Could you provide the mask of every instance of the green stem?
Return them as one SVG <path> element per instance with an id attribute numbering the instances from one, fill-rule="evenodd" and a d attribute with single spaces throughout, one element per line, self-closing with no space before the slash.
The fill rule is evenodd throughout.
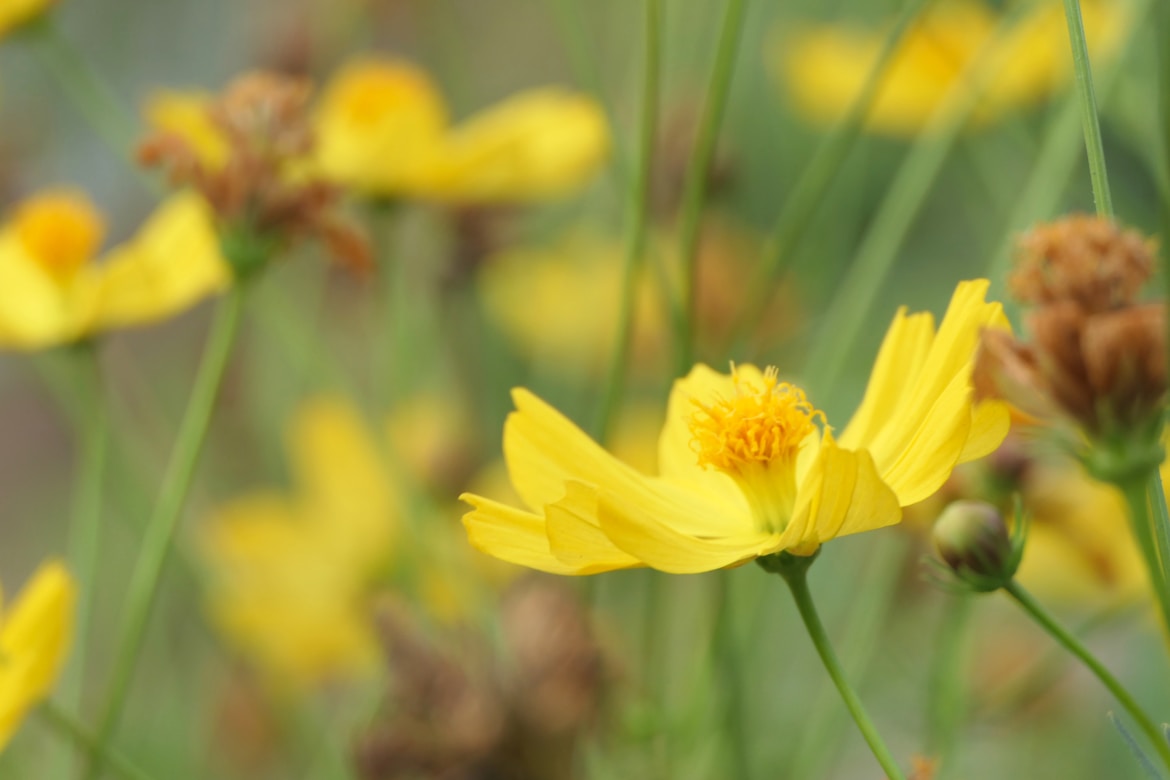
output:
<path id="1" fill-rule="evenodd" d="M 697 265 L 701 220 L 706 200 L 711 165 L 728 98 L 742 31 L 746 0 L 726 0 L 720 37 L 696 140 L 685 176 L 680 224 L 680 253 L 681 273 L 679 294 L 675 312 L 676 344 L 676 375 L 680 376 L 690 369 L 695 353 Z"/>
<path id="2" fill-rule="evenodd" d="M 754 776 L 749 748 L 749 737 L 744 717 L 743 677 L 740 673 L 743 655 L 735 635 L 734 620 L 734 601 L 732 597 L 732 572 L 727 570 L 715 571 L 717 594 L 714 604 L 716 611 L 713 642 L 721 687 L 725 695 L 724 706 L 724 731 L 729 743 L 731 760 L 730 764 L 731 776 L 740 780 L 750 780 Z"/>
<path id="3" fill-rule="evenodd" d="M 860 699 L 850 685 L 822 624 L 812 599 L 807 580 L 808 565 L 786 566 L 779 572 L 790 589 L 810 638 L 828 673 L 874 756 L 885 772 L 888 780 L 905 780 L 905 776 L 866 712 Z"/>
<path id="4" fill-rule="evenodd" d="M 125 160 L 133 160 L 134 123 L 109 86 L 99 78 L 86 61 L 59 31 L 50 13 L 28 26 L 30 39 L 42 63 L 55 79 L 64 93 L 107 146 Z"/>
<path id="5" fill-rule="evenodd" d="M 1116 483 L 1126 500 L 1132 531 L 1145 561 L 1149 577 L 1159 605 L 1163 628 L 1170 639 L 1170 569 L 1167 565 L 1170 561 L 1160 548 L 1159 536 L 1164 544 L 1167 523 L 1165 501 L 1162 494 L 1160 477 L 1156 469 L 1150 477 L 1140 476 L 1130 480 Z M 1156 489 L 1157 495 L 1156 500 L 1151 500 Z"/>
<path id="6" fill-rule="evenodd" d="M 106 746 L 116 730 L 127 697 L 174 534 L 189 492 L 206 437 L 217 397 L 240 325 L 245 289 L 241 284 L 233 287 L 219 305 L 163 481 L 161 491 L 148 525 L 132 576 L 124 609 L 124 617 L 106 701 L 98 724 L 97 739 L 99 746 Z M 102 775 L 102 753 L 92 755 L 85 777 L 96 780 Z"/>
<path id="7" fill-rule="evenodd" d="M 1170 742 L 1164 739 L 1160 729 L 1145 713 L 1125 688 L 1078 639 L 1061 627 L 1014 579 L 1003 588 L 1033 619 L 1059 643 L 1082 662 L 1114 696 L 1148 738 L 1167 767 L 1170 768 Z"/>
<path id="8" fill-rule="evenodd" d="M 658 108 L 660 81 L 662 12 L 660 0 L 645 0 L 645 37 L 638 159 L 628 205 L 628 231 L 617 336 L 611 359 L 602 403 L 594 429 L 595 439 L 604 441 L 624 390 L 631 343 L 638 284 L 646 251 L 651 177 L 655 144 L 658 132 Z"/>
<path id="9" fill-rule="evenodd" d="M 151 780 L 147 774 L 133 765 L 123 756 L 100 746 L 94 738 L 62 708 L 52 701 L 46 700 L 38 707 L 37 712 L 43 722 L 65 739 L 71 742 L 89 757 L 101 754 L 109 768 L 123 780 Z"/>
<path id="10" fill-rule="evenodd" d="M 1113 218 L 1114 210 L 1108 179 L 1097 105 L 1087 44 L 1079 0 L 1063 0 L 1076 76 L 1077 91 L 1080 104 L 1093 193 L 1098 216 Z"/>
<path id="11" fill-rule="evenodd" d="M 791 264 L 797 249 L 826 193 L 852 151 L 876 96 L 887 67 L 907 31 L 932 0 L 909 0 L 895 21 L 863 85 L 844 116 L 837 122 L 819 145 L 793 187 L 768 238 L 764 253 L 748 291 L 749 298 L 733 329 L 731 343 L 738 343 L 760 319 L 775 289 L 773 285 Z"/>
<path id="12" fill-rule="evenodd" d="M 86 675 L 86 662 L 96 584 L 100 545 L 103 492 L 109 443 L 109 423 L 105 408 L 103 386 L 96 344 L 90 340 L 73 347 L 80 372 L 78 385 L 88 397 L 89 404 L 78 420 L 79 438 L 79 456 L 69 535 L 69 558 L 80 586 L 74 630 L 75 639 L 69 667 L 62 686 L 65 704 L 72 712 L 80 711 Z M 63 775 L 71 775 L 68 753 L 62 752 L 61 756 L 65 764 Z"/>
<path id="13" fill-rule="evenodd" d="M 947 600 L 940 626 L 931 678 L 928 723 L 928 750 L 937 761 L 937 778 L 949 772 L 966 710 L 966 694 L 964 669 L 966 664 L 967 636 L 973 612 L 973 597 L 969 594 L 957 594 Z"/>
<path id="14" fill-rule="evenodd" d="M 901 165 L 857 251 L 848 273 L 844 276 L 825 316 L 809 353 L 817 357 L 810 367 L 808 383 L 811 387 L 830 389 L 837 386 L 841 372 L 852 358 L 857 339 L 870 319 L 871 310 L 904 242 L 969 116 L 974 110 L 994 72 L 987 64 L 995 47 L 986 44 L 957 78 L 970 88 L 952 90 L 935 111 Z M 990 40 L 999 40 L 1017 24 L 1018 18 L 1029 7 L 1025 4 L 1004 18 Z"/>

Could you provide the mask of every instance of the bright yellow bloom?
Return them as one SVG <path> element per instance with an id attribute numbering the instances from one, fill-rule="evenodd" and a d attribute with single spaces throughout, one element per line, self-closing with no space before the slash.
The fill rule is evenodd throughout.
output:
<path id="1" fill-rule="evenodd" d="M 76 589 L 73 580 L 60 562 L 50 561 L 41 565 L 10 607 L 0 614 L 0 752 L 5 747 L 27 712 L 45 698 L 58 677 L 72 638 Z"/>
<path id="2" fill-rule="evenodd" d="M 595 100 L 562 89 L 542 88 L 519 93 L 474 116 L 449 131 L 435 159 L 423 170 L 418 192 L 425 197 L 456 203 L 483 203 L 536 200 L 564 196 L 586 184 L 609 156 L 609 134 L 604 112 Z"/>
<path id="3" fill-rule="evenodd" d="M 883 344 L 862 404 L 838 439 L 800 389 L 779 380 L 776 371 L 741 365 L 727 376 L 700 365 L 674 384 L 659 445 L 659 477 L 647 476 L 610 455 L 563 416 L 523 388 L 512 393 L 517 408 L 504 427 L 504 452 L 512 482 L 528 512 L 470 493 L 461 498 L 475 508 L 463 518 L 473 546 L 505 560 L 557 574 L 587 574 L 642 565 L 683 574 L 730 566 L 784 550 L 807 555 L 829 539 L 899 522 L 902 508 L 938 491 L 956 464 L 991 453 L 1008 432 L 1008 411 L 1002 403 L 973 404 L 970 375 L 978 333 L 985 327 L 1008 327 L 1000 305 L 983 301 L 989 283 L 983 280 L 960 284 L 937 334 L 930 314 L 897 314 Z"/>
<path id="4" fill-rule="evenodd" d="M 198 198 L 187 193 L 170 198 L 151 216 L 133 239 L 96 258 L 106 230 L 102 217 L 85 195 L 71 190 L 53 190 L 37 196 L 20 205 L 0 231 L 0 290 L 0 348 L 37 349 L 78 340 L 95 332 L 153 322 L 182 310 L 229 284 L 230 273 L 221 256 L 211 217 Z"/>
<path id="5" fill-rule="evenodd" d="M 56 0 L 0 0 L 0 37 L 6 36 L 17 28 L 31 21 L 38 16 L 46 12 L 55 4 Z"/>
<path id="6" fill-rule="evenodd" d="M 1071 74 L 1071 58 L 1062 3 L 1051 0 L 1043 3 L 1010 28 L 1000 32 L 1001 17 L 981 0 L 949 0 L 935 4 L 907 33 L 883 75 L 866 124 L 872 131 L 895 136 L 913 135 L 925 128 L 938 110 L 977 81 L 986 84 L 975 114 L 976 121 L 990 121 L 1018 107 L 1040 100 L 1069 81 Z M 831 25 L 808 28 L 778 41 L 771 58 L 774 69 L 793 97 L 798 109 L 816 122 L 831 123 L 842 117 L 857 97 L 876 62 L 888 32 Z M 1115 51 L 1128 24 L 1125 4 L 1100 0 L 1084 0 L 1081 5 L 1093 56 L 1105 56 Z"/>
<path id="7" fill-rule="evenodd" d="M 316 157 L 323 175 L 368 195 L 389 195 L 412 191 L 422 171 L 436 155 L 448 123 L 447 112 L 441 96 L 425 72 L 405 62 L 369 58 L 356 61 L 343 68 L 326 87 L 316 114 Z"/>
<path id="8" fill-rule="evenodd" d="M 206 92 L 161 91 L 151 96 L 144 108 L 145 117 L 151 129 L 183 138 L 194 151 L 202 164 L 212 169 L 219 169 L 226 163 L 230 153 L 230 148 L 227 141 L 212 119 L 210 111 L 216 97 Z"/>
<path id="9" fill-rule="evenodd" d="M 375 446 L 355 413 L 340 401 L 319 400 L 305 406 L 293 420 L 287 441 L 298 493 L 291 497 L 268 491 L 246 495 L 218 509 L 203 538 L 211 579 L 208 608 L 214 624 L 281 687 L 303 687 L 333 680 L 349 680 L 373 674 L 379 667 L 380 654 L 370 619 L 372 581 L 389 558 L 398 529 L 398 509 Z"/>

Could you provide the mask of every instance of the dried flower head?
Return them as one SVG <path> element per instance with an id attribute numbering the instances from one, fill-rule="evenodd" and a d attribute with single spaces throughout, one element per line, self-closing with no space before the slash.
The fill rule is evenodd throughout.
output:
<path id="1" fill-rule="evenodd" d="M 1155 242 L 1109 221 L 1093 217 L 1075 216 L 1034 229 L 1021 240 L 1019 266 L 1010 283 L 1015 297 L 1033 306 L 1024 319 L 1031 341 L 1022 341 L 1004 332 L 985 332 L 976 364 L 975 383 L 977 395 L 1004 397 L 1030 416 L 1048 420 L 1069 419 L 1095 444 L 1129 453 L 1122 460 L 1130 461 L 1138 451 L 1144 467 L 1161 462 L 1159 435 L 1167 385 L 1165 347 L 1166 315 L 1164 302 L 1142 303 L 1137 297 L 1154 270 Z M 1117 463 L 1104 468 L 1113 473 Z"/>
<path id="2" fill-rule="evenodd" d="M 209 157 L 192 134 L 165 128 L 146 139 L 138 150 L 142 164 L 167 169 L 172 185 L 193 187 L 206 199 L 218 217 L 226 253 L 239 275 L 249 273 L 278 247 L 296 239 L 311 238 L 320 239 L 343 266 L 364 272 L 372 267 L 371 253 L 364 235 L 339 212 L 341 189 L 310 173 L 308 162 L 315 141 L 309 116 L 310 86 L 306 80 L 259 72 L 244 75 L 229 85 L 222 95 L 201 107 L 209 129 L 225 153 Z"/>

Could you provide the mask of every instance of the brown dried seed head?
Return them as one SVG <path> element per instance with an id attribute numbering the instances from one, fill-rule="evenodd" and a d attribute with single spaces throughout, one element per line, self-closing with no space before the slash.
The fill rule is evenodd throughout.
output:
<path id="1" fill-rule="evenodd" d="M 1097 397 L 1107 401 L 1109 414 L 1114 418 L 1111 422 L 1132 424 L 1141 422 L 1163 400 L 1167 385 L 1167 367 L 1165 349 L 1166 309 L 1164 304 L 1158 303 L 1132 307 L 1113 313 L 1098 315 L 1088 322 L 1082 336 L 1082 348 L 1088 381 Z"/>
<path id="2" fill-rule="evenodd" d="M 1111 220 L 1083 215 L 1075 215 L 1050 223 L 1038 225 L 1019 240 L 1017 268 L 1008 282 L 1012 295 L 1022 302 L 1038 305 L 1070 300 L 1077 302 L 1089 313 L 1105 311 L 1133 303 L 1140 289 L 1153 273 L 1157 243 L 1132 230 L 1125 230 Z"/>

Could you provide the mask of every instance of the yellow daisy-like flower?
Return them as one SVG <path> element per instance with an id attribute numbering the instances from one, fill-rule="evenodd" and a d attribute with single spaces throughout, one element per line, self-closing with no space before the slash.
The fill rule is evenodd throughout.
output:
<path id="1" fill-rule="evenodd" d="M 504 453 L 513 485 L 528 510 L 517 509 L 481 496 L 466 493 L 461 498 L 475 508 L 463 518 L 473 546 L 505 560 L 557 574 L 588 574 L 643 565 L 674 573 L 703 572 L 786 550 L 806 555 L 833 538 L 899 522 L 902 507 L 922 500 L 940 488 L 956 464 L 988 454 L 1003 440 L 1010 423 L 1006 406 L 996 402 L 973 405 L 970 376 L 978 334 L 984 327 L 1007 328 L 1001 305 L 984 301 L 987 281 L 961 283 L 937 332 L 930 315 L 898 312 L 884 342 L 860 408 L 838 439 L 800 389 L 780 381 L 775 370 L 741 366 L 724 376 L 700 364 L 674 385 L 659 445 L 659 476 L 647 476 L 613 457 L 547 404 L 522 388 L 512 393 L 517 408 L 504 427 Z"/>
<path id="2" fill-rule="evenodd" d="M 980 0 L 950 0 L 933 5 L 906 33 L 881 78 L 866 124 L 871 131 L 894 136 L 911 136 L 923 130 L 940 108 L 960 90 L 969 89 L 977 79 L 987 84 L 973 118 L 987 123 L 1018 107 L 1039 101 L 1070 80 L 1071 64 L 1064 13 L 1060 2 L 1044 2 L 1004 32 L 1000 30 L 1001 16 Z M 866 82 L 884 44 L 887 32 L 834 25 L 807 28 L 780 40 L 769 55 L 773 68 L 792 96 L 798 109 L 814 121 L 831 124 L 845 115 Z M 1116 49 L 1129 22 L 1124 3 L 1083 0 L 1082 12 L 1093 56 L 1106 56 Z M 989 72 L 977 75 L 975 64 Z"/>
<path id="3" fill-rule="evenodd" d="M 85 195 L 72 190 L 51 190 L 22 203 L 0 230 L 0 338 L 0 348 L 37 349 L 71 342 L 97 332 L 152 322 L 176 313 L 228 285 L 231 275 L 221 256 L 211 216 L 196 195 L 181 194 L 166 201 L 131 240 L 110 250 L 103 258 L 96 257 L 105 233 L 104 219 Z"/>
<path id="4" fill-rule="evenodd" d="M 291 497 L 268 490 L 246 495 L 219 508 L 203 536 L 204 556 L 210 572 L 209 611 L 214 624 L 281 687 L 304 687 L 329 681 L 359 679 L 377 672 L 381 657 L 370 617 L 371 580 L 389 558 L 398 529 L 398 510 L 375 446 L 357 415 L 341 401 L 319 400 L 305 406 L 292 421 L 288 438 L 294 477 L 301 490 Z"/>
<path id="5" fill-rule="evenodd" d="M 3 0 L 0 4 L 0 38 L 6 36 L 18 28 L 45 13 L 55 4 L 57 0 Z"/>
<path id="6" fill-rule="evenodd" d="M 28 711 L 45 698 L 58 677 L 72 638 L 76 587 L 72 578 L 60 562 L 50 561 L 41 565 L 10 607 L 0 613 L 0 752 L 5 747 Z"/>

